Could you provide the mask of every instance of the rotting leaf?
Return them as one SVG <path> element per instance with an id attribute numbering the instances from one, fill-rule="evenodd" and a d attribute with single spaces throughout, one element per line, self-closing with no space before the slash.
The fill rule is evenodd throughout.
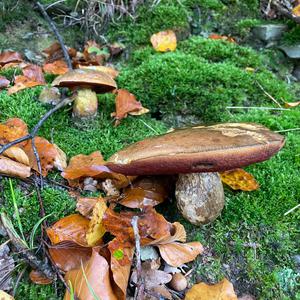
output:
<path id="1" fill-rule="evenodd" d="M 2 174 L 15 177 L 14 176 L 22 178 L 26 178 L 30 176 L 30 167 L 25 165 L 18 162 L 16 162 L 10 159 L 0 155 L 0 174 Z"/>
<path id="2" fill-rule="evenodd" d="M 8 94 L 10 95 L 24 89 L 45 84 L 46 83 L 40 82 L 38 82 L 27 77 L 22 75 L 20 75 L 15 77 L 14 86 L 10 87 L 8 90 Z"/>
<path id="3" fill-rule="evenodd" d="M 236 300 L 238 299 L 234 291 L 233 285 L 225 278 L 223 280 L 218 283 L 213 285 L 209 285 L 205 283 L 200 283 L 196 284 L 186 293 L 185 300 Z"/>
<path id="4" fill-rule="evenodd" d="M 93 214 L 91 219 L 89 223 L 89 228 L 87 233 L 86 238 L 88 245 L 92 247 L 97 245 L 102 242 L 102 238 L 106 231 L 104 226 L 102 223 L 103 216 L 107 208 L 107 206 L 104 200 L 102 199 L 98 201 L 97 202 L 93 209 Z"/>
<path id="5" fill-rule="evenodd" d="M 28 128 L 26 123 L 22 120 L 18 118 L 10 118 L 5 122 L 0 124 L 0 144 L 4 145 L 15 140 L 23 137 L 27 135 L 28 133 Z M 23 146 L 28 142 L 26 141 L 24 142 L 14 145 L 19 147 Z"/>
<path id="6" fill-rule="evenodd" d="M 82 215 L 86 217 L 89 217 L 92 212 L 95 205 L 99 200 L 99 199 L 101 200 L 103 198 L 90 197 L 92 198 L 84 197 L 79 197 L 77 200 L 76 206 L 76 210 Z"/>
<path id="7" fill-rule="evenodd" d="M 93 300 L 97 299 L 106 300 L 116 300 L 118 299 L 114 293 L 111 282 L 110 277 L 110 270 L 109 265 L 104 257 L 103 257 L 95 250 L 93 250 L 90 260 L 86 263 L 80 268 L 67 272 L 65 278 L 66 282 L 70 284 L 76 295 L 80 300 Z M 67 290 L 65 295 L 64 300 L 70 300 L 72 299 L 70 294 Z"/>
<path id="8" fill-rule="evenodd" d="M 5 88 L 9 86 L 10 82 L 6 77 L 2 76 L 0 76 L 0 89 Z"/>
<path id="9" fill-rule="evenodd" d="M 36 270 L 31 270 L 29 276 L 32 282 L 39 285 L 47 285 L 52 283 L 52 280 L 48 278 L 43 274 L 40 271 Z"/>
<path id="10" fill-rule="evenodd" d="M 116 107 L 116 112 L 112 113 L 111 115 L 116 118 L 116 123 L 114 124 L 118 125 L 122 119 L 127 117 L 128 114 L 137 113 L 137 115 L 143 114 L 148 112 L 149 110 L 144 108 L 140 102 L 136 100 L 136 98 L 133 94 L 128 91 L 124 89 L 119 89 L 117 92 L 117 96 L 115 101 Z"/>
<path id="11" fill-rule="evenodd" d="M 232 188 L 233 190 L 252 191 L 259 189 L 259 185 L 253 176 L 245 171 L 245 170 L 238 168 L 237 169 L 221 172 L 220 174 L 222 182 L 226 184 Z"/>
<path id="12" fill-rule="evenodd" d="M 159 52 L 175 51 L 177 46 L 177 40 L 175 32 L 171 30 L 167 30 L 167 31 L 158 32 L 158 33 L 152 35 L 150 40 L 154 49 Z"/>
<path id="13" fill-rule="evenodd" d="M 42 69 L 41 67 L 33 64 L 28 64 L 30 65 L 25 66 L 22 70 L 24 76 L 35 82 L 39 83 L 41 85 L 46 84 Z"/>
<path id="14" fill-rule="evenodd" d="M 12 62 L 19 62 L 23 61 L 21 54 L 17 52 L 13 51 L 5 51 L 0 54 L 0 64 L 1 66 Z"/>
<path id="15" fill-rule="evenodd" d="M 51 63 L 48 63 L 44 64 L 43 69 L 44 72 L 49 74 L 58 75 L 62 75 L 68 72 L 68 67 L 65 61 L 61 60 L 57 60 Z"/>
<path id="16" fill-rule="evenodd" d="M 65 272 L 75 269 L 80 268 L 81 264 L 86 262 L 90 259 L 92 252 L 92 248 L 88 247 L 84 247 L 77 244 L 73 242 L 60 242 L 60 243 L 48 247 L 49 253 L 53 261 L 59 269 Z"/>
<path id="17" fill-rule="evenodd" d="M 86 239 L 86 234 L 88 230 L 89 226 L 89 220 L 86 218 L 78 214 L 72 214 L 61 219 L 47 229 L 47 234 L 52 244 L 57 244 L 61 242 L 68 241 L 76 242 L 75 243 L 84 247 L 88 247 L 89 246 Z"/>

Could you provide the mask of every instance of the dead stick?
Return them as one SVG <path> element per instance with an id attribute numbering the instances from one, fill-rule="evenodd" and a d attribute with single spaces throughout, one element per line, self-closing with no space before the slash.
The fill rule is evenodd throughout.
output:
<path id="1" fill-rule="evenodd" d="M 49 16 L 46 11 L 42 4 L 41 5 L 38 1 L 37 4 L 37 5 L 39 9 L 43 15 L 45 19 L 46 19 L 58 40 L 62 49 L 64 57 L 69 69 L 72 69 L 72 64 L 67 50 L 64 44 L 62 36 L 59 33 L 54 23 Z"/>
<path id="2" fill-rule="evenodd" d="M 144 284 L 142 275 L 141 256 L 140 236 L 139 234 L 138 223 L 139 218 L 138 216 L 134 216 L 131 222 L 131 224 L 133 228 L 135 240 L 135 251 L 136 261 L 137 277 L 137 281 L 134 299 L 139 300 L 145 299 L 144 298 Z"/>

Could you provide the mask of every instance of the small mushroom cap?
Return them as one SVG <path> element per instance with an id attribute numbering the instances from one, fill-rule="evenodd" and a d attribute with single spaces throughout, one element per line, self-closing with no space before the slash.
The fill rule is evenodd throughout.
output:
<path id="1" fill-rule="evenodd" d="M 166 134 L 150 138 L 144 140 L 133 144 L 114 154 L 108 161 L 107 165 L 112 171 L 128 175 L 145 175 L 168 174 L 190 173 L 207 172 L 218 172 L 245 166 L 268 159 L 282 148 L 284 144 L 284 137 L 260 125 L 251 123 L 226 123 L 209 126 L 199 126 L 182 129 L 178 129 Z"/>
<path id="2" fill-rule="evenodd" d="M 53 81 L 52 86 L 73 88 L 76 87 L 91 89 L 97 93 L 103 93 L 111 91 L 117 88 L 116 82 L 106 73 L 94 70 L 79 69 L 75 69 L 68 72 L 58 77 Z"/>

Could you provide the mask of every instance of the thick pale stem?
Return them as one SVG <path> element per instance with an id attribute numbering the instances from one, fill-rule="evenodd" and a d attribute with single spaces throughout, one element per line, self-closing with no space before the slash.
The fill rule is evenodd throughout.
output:
<path id="1" fill-rule="evenodd" d="M 97 96 L 95 92 L 89 89 L 79 89 L 76 96 L 74 101 L 73 112 L 73 116 L 76 118 L 91 118 L 96 116 L 97 115 L 98 105 L 98 101 Z"/>

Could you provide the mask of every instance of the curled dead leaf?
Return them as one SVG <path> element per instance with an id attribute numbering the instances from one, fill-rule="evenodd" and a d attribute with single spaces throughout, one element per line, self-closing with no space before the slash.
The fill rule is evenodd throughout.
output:
<path id="1" fill-rule="evenodd" d="M 77 200 L 76 206 L 76 210 L 82 215 L 86 217 L 90 217 L 89 216 L 93 210 L 93 209 L 99 198 L 94 197 L 90 198 L 84 197 L 79 197 Z"/>
<path id="2" fill-rule="evenodd" d="M 8 94 L 10 95 L 24 89 L 36 86 L 43 85 L 45 84 L 41 82 L 38 82 L 27 77 L 22 75 L 20 75 L 15 77 L 14 86 L 10 87 L 8 90 Z"/>
<path id="3" fill-rule="evenodd" d="M 300 101 L 296 101 L 298 102 L 285 102 L 284 104 L 285 108 L 291 108 L 296 107 L 300 105 Z"/>
<path id="4" fill-rule="evenodd" d="M 30 176 L 30 167 L 0 155 L 0 174 L 2 174 L 15 177 L 14 176 L 22 178 L 26 178 Z"/>
<path id="5" fill-rule="evenodd" d="M 43 69 L 44 72 L 49 74 L 58 75 L 62 75 L 68 72 L 68 67 L 65 61 L 61 60 L 57 60 L 51 63 L 48 63 L 44 64 Z"/>
<path id="6" fill-rule="evenodd" d="M 171 30 L 167 30 L 167 31 L 158 32 L 158 33 L 152 35 L 150 40 L 153 47 L 156 51 L 160 52 L 175 51 L 177 46 L 177 40 L 175 32 Z"/>
<path id="7" fill-rule="evenodd" d="M 252 191 L 259 189 L 259 185 L 253 176 L 245 171 L 245 170 L 241 169 L 236 169 L 223 172 L 220 173 L 220 174 L 222 182 L 226 184 L 232 188 L 233 190 Z"/>
<path id="8" fill-rule="evenodd" d="M 43 274 L 39 271 L 35 270 L 31 270 L 29 276 L 32 282 L 39 285 L 46 285 L 51 284 L 53 280 L 52 280 L 48 278 Z"/>
<path id="9" fill-rule="evenodd" d="M 14 146 L 11 147 L 2 153 L 4 154 L 3 155 L 23 164 L 29 166 L 29 159 L 27 155 L 24 150 L 18 147 Z"/>

